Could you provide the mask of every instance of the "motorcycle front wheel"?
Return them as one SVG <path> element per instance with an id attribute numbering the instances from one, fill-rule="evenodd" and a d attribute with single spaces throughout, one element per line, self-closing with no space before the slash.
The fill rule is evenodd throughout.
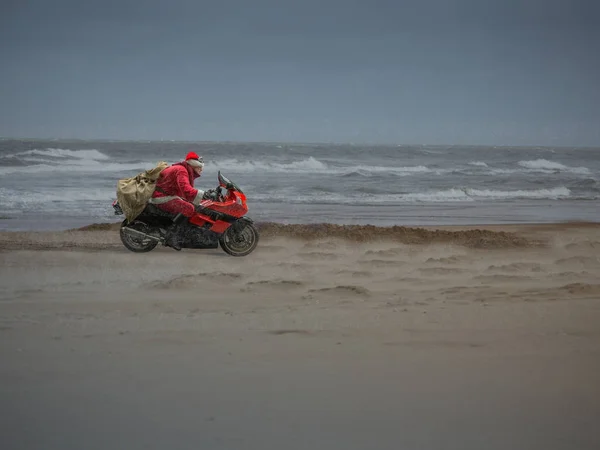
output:
<path id="1" fill-rule="evenodd" d="M 243 228 L 236 231 L 232 225 L 222 235 L 219 240 L 222 249 L 230 255 L 239 257 L 248 255 L 256 248 L 259 240 L 259 236 L 258 231 L 252 223 L 246 223 Z"/>
<path id="2" fill-rule="evenodd" d="M 121 225 L 120 232 L 120 237 L 123 244 L 130 251 L 138 253 L 144 253 L 152 250 L 158 245 L 158 241 L 153 239 L 127 232 L 124 228 L 127 226 L 127 220 L 124 220 Z M 144 233 L 148 233 L 150 227 L 140 222 L 135 222 L 129 227 Z"/>

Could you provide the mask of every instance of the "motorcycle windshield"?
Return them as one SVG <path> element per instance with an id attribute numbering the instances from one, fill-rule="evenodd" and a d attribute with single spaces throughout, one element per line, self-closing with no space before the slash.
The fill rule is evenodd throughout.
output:
<path id="1" fill-rule="evenodd" d="M 233 189 L 241 193 L 243 193 L 241 189 L 234 183 L 229 179 L 226 177 L 219 171 L 218 174 L 218 179 L 220 184 L 228 189 Z"/>

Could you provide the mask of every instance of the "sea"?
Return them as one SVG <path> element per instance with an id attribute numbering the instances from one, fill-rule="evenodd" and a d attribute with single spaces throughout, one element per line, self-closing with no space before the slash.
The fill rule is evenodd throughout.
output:
<path id="1" fill-rule="evenodd" d="M 381 226 L 458 225 L 600 221 L 600 148 L 508 147 L 445 145 L 383 145 L 268 143 L 78 140 L 30 140 L 0 139 L 0 231 L 36 231 L 65 230 L 96 223 L 120 222 L 123 216 L 115 216 L 112 203 L 116 196 L 117 181 L 154 167 L 160 161 L 174 163 L 182 160 L 188 151 L 194 151 L 203 156 L 206 164 L 202 177 L 196 180 L 196 187 L 204 189 L 216 187 L 218 170 L 234 181 L 248 196 L 249 216 L 258 222 L 364 224 Z"/>

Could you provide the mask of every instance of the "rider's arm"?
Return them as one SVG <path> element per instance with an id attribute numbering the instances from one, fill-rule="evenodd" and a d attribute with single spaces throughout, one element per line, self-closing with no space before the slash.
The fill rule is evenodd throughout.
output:
<path id="1" fill-rule="evenodd" d="M 182 167 L 177 173 L 177 184 L 180 190 L 183 194 L 184 199 L 197 205 L 201 202 L 204 191 L 199 189 L 196 189 L 190 184 L 188 175 L 186 170 Z"/>
<path id="2" fill-rule="evenodd" d="M 203 198 L 204 191 L 196 188 L 197 194 L 193 200 L 192 201 L 193 204 L 198 205 L 199 205 Z"/>

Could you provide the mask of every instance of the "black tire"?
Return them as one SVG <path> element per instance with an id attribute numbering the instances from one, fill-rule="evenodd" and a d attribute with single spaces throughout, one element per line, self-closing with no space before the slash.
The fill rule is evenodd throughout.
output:
<path id="1" fill-rule="evenodd" d="M 220 238 L 219 241 L 221 247 L 228 255 L 239 257 L 248 255 L 257 247 L 259 239 L 259 234 L 254 224 L 247 222 L 236 231 L 236 227 L 232 226 L 227 229 Z"/>
<path id="2" fill-rule="evenodd" d="M 120 230 L 120 237 L 123 244 L 127 249 L 133 252 L 138 253 L 145 253 L 153 250 L 157 245 L 158 241 L 153 239 L 141 237 L 139 238 L 131 235 L 122 229 L 127 225 L 127 220 L 122 222 Z M 138 222 L 137 226 L 135 227 L 138 231 L 147 232 L 147 225 Z"/>

